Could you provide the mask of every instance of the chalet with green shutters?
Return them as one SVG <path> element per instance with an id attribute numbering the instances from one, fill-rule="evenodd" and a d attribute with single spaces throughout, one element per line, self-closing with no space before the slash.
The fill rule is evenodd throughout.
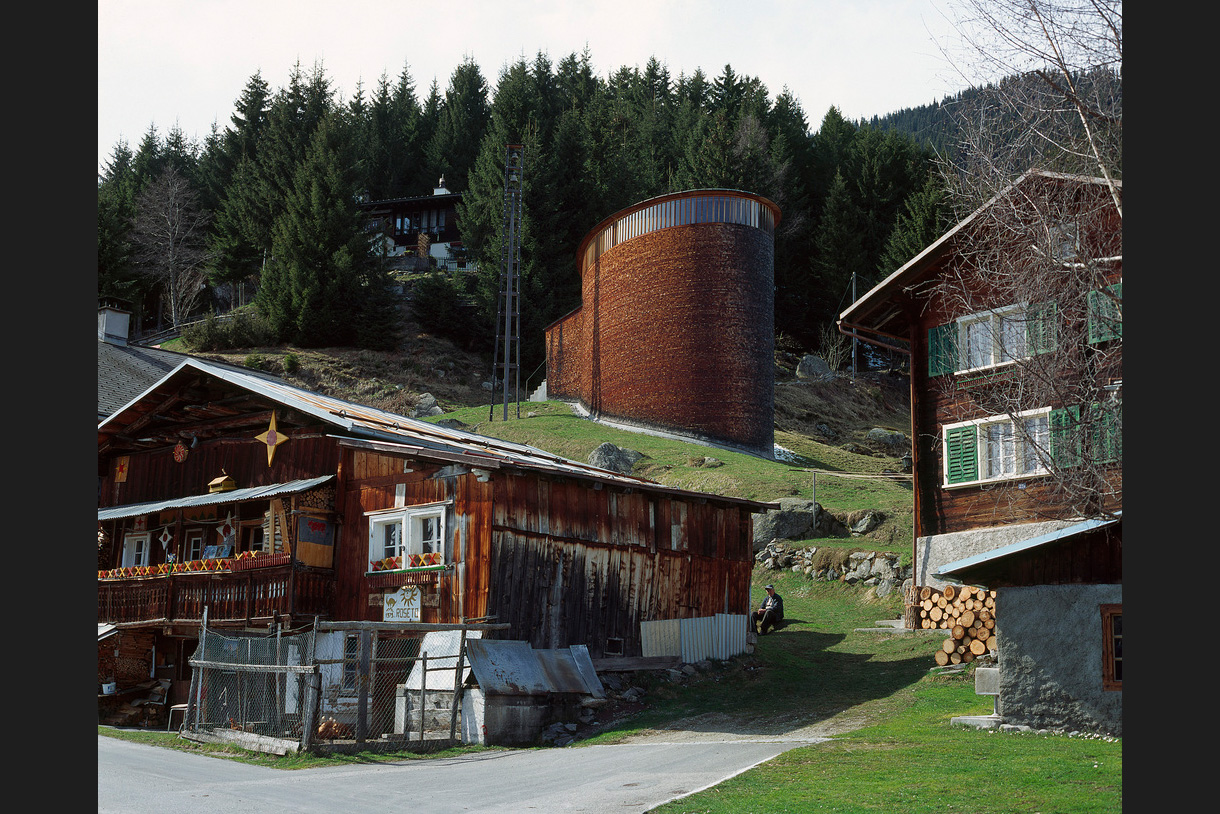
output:
<path id="1" fill-rule="evenodd" d="M 953 227 L 840 315 L 840 330 L 849 336 L 910 355 L 915 523 L 915 591 L 959 583 L 997 591 L 995 618 L 1001 676 L 1000 715 L 1006 721 L 1121 732 L 1122 350 L 1122 252 L 1121 181 L 1030 171 Z M 908 625 L 912 625 L 912 594 L 908 594 Z"/>

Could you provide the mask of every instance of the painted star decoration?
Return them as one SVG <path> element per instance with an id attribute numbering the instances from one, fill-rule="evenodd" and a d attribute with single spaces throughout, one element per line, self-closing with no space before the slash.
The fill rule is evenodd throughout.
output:
<path id="1" fill-rule="evenodd" d="M 271 417 L 269 429 L 255 437 L 267 446 L 267 454 L 268 466 L 272 465 L 273 460 L 276 449 L 279 445 L 288 441 L 289 437 L 278 432 L 276 428 L 276 419 L 274 411 Z"/>

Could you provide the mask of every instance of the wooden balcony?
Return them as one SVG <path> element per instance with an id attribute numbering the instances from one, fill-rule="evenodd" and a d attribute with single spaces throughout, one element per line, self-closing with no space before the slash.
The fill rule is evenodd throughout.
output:
<path id="1" fill-rule="evenodd" d="M 276 614 L 294 616 L 329 616 L 335 581 L 334 571 L 288 563 L 241 570 L 190 572 L 115 579 L 98 579 L 98 623 L 163 622 L 167 624 L 200 622 L 206 606 L 209 622 L 264 624 Z"/>

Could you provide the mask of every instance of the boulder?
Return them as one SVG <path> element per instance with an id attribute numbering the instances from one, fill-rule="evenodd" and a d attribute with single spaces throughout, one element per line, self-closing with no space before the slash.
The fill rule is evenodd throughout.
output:
<path id="1" fill-rule="evenodd" d="M 422 393 L 412 413 L 412 417 L 424 417 L 437 415 L 441 415 L 444 411 L 438 404 L 434 396 L 429 393 Z"/>
<path id="2" fill-rule="evenodd" d="M 825 361 L 817 356 L 808 354 L 802 357 L 796 369 L 796 375 L 798 379 L 818 381 L 833 379 L 834 375 Z"/>
<path id="3" fill-rule="evenodd" d="M 889 430 L 882 428 L 871 428 L 866 435 L 866 438 L 869 442 L 881 444 L 893 448 L 901 448 L 907 445 L 907 438 L 904 433 L 897 431 Z"/>
<path id="4" fill-rule="evenodd" d="M 593 466 L 623 474 L 631 474 L 635 462 L 644 456 L 640 453 L 632 450 L 620 448 L 610 442 L 604 442 L 595 449 L 589 456 L 587 462 Z"/>
<path id="5" fill-rule="evenodd" d="M 753 528 L 754 550 L 758 551 L 767 545 L 770 541 L 778 539 L 799 539 L 811 536 L 817 522 L 821 507 L 813 501 L 807 499 L 788 497 L 779 499 L 780 508 L 753 515 Z"/>

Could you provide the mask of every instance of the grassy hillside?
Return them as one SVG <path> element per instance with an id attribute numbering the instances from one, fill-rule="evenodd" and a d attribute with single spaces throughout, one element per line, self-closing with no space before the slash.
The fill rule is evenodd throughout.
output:
<path id="1" fill-rule="evenodd" d="M 643 453 L 633 473 L 670 486 L 770 502 L 787 496 L 813 499 L 845 522 L 868 510 L 884 512 L 885 521 L 864 539 L 808 539 L 805 544 L 884 549 L 909 556 L 912 536 L 912 495 L 909 482 L 885 476 L 902 471 L 901 450 L 869 442 L 865 435 L 873 427 L 909 432 L 909 395 L 905 377 L 888 373 L 871 373 L 818 382 L 797 379 L 792 373 L 796 357 L 777 353 L 775 400 L 775 444 L 790 452 L 775 460 L 610 427 L 578 417 L 564 402 L 510 404 L 509 421 L 503 421 L 502 401 L 491 411 L 492 392 L 483 386 L 490 368 L 485 359 L 425 334 L 417 334 L 403 341 L 403 349 L 393 353 L 337 348 L 256 347 L 200 356 L 276 373 L 307 389 L 409 416 L 424 392 L 433 395 L 446 413 L 428 420 L 455 419 L 471 431 L 527 444 L 583 462 L 604 441 Z"/>

